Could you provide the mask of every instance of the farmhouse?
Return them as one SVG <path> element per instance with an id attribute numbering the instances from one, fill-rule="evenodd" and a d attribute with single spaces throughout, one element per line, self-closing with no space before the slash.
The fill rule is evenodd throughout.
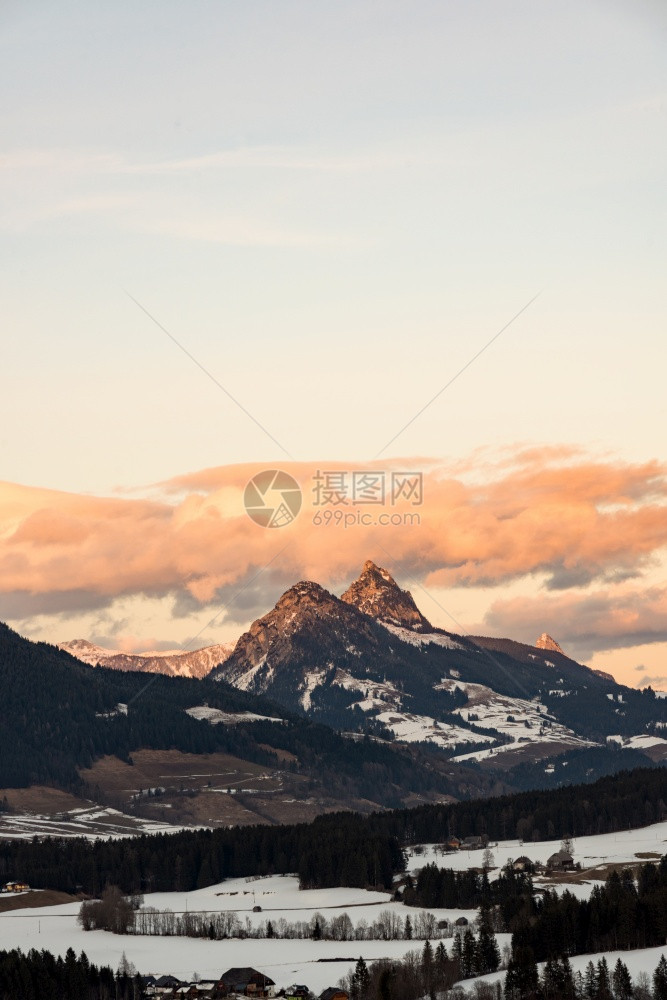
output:
<path id="1" fill-rule="evenodd" d="M 349 1000 L 349 996 L 348 992 L 336 987 L 327 987 L 320 995 L 319 1000 Z"/>
<path id="2" fill-rule="evenodd" d="M 6 883 L 2 889 L 2 892 L 15 893 L 29 891 L 30 887 L 27 883 L 16 881 Z"/>
<path id="3" fill-rule="evenodd" d="M 250 967 L 233 967 L 221 975 L 217 985 L 218 992 L 224 996 L 223 989 L 228 993 L 235 993 L 250 997 L 263 998 L 271 998 L 275 996 L 275 982 L 268 976 Z"/>
<path id="4" fill-rule="evenodd" d="M 565 851 L 558 851 L 549 857 L 547 861 L 547 871 L 562 871 L 571 870 L 575 867 L 572 855 Z"/>

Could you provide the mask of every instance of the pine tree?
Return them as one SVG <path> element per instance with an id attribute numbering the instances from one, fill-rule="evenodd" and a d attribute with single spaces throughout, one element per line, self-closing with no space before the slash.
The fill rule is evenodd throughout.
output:
<path id="1" fill-rule="evenodd" d="M 356 965 L 351 981 L 350 1000 L 368 1000 L 369 989 L 370 985 L 370 976 L 365 962 L 361 956 Z"/>
<path id="2" fill-rule="evenodd" d="M 412 925 L 409 914 L 405 917 L 404 934 L 404 940 L 412 940 Z"/>
<path id="3" fill-rule="evenodd" d="M 452 947 L 452 959 L 458 964 L 459 976 L 462 976 L 462 936 L 460 932 L 456 931 L 455 930 Z"/>
<path id="4" fill-rule="evenodd" d="M 382 969 L 378 982 L 378 1000 L 392 1000 L 392 981 L 395 975 L 393 967 L 387 967 Z"/>
<path id="5" fill-rule="evenodd" d="M 567 956 L 561 956 L 560 961 L 560 987 L 562 1000 L 576 1000 L 579 996 L 571 965 Z"/>
<path id="6" fill-rule="evenodd" d="M 603 957 L 598 963 L 596 973 L 596 979 L 595 1000 L 613 1000 L 611 981 L 607 960 Z"/>
<path id="7" fill-rule="evenodd" d="M 631 1000 L 634 994 L 632 981 L 627 967 L 619 957 L 615 966 L 613 976 L 613 988 L 615 1000 Z"/>
<path id="8" fill-rule="evenodd" d="M 584 1000 L 595 1000 L 597 984 L 597 979 L 594 965 L 592 961 L 588 961 L 584 975 L 583 992 Z"/>
<path id="9" fill-rule="evenodd" d="M 433 956 L 433 950 L 430 941 L 426 940 L 422 953 L 422 972 L 425 991 L 432 1000 L 434 997 L 434 979 Z"/>
<path id="10" fill-rule="evenodd" d="M 474 975 L 475 971 L 476 949 L 476 942 L 473 934 L 469 926 L 465 931 L 463 936 L 461 962 L 462 967 L 461 972 L 462 978 L 468 978 Z"/>
<path id="11" fill-rule="evenodd" d="M 480 924 L 478 944 L 477 948 L 478 960 L 478 973 L 483 974 L 496 971 L 500 963 L 500 954 L 496 939 L 491 927 L 490 914 L 488 908 L 482 907 L 480 913 Z"/>
<path id="12" fill-rule="evenodd" d="M 520 946 L 514 950 L 512 957 L 508 966 L 505 983 L 505 1000 L 530 1000 L 538 996 L 539 982 L 538 971 L 532 948 L 528 946 Z"/>
<path id="13" fill-rule="evenodd" d="M 667 1000 L 667 961 L 664 955 L 662 955 L 653 975 L 653 986 L 654 1000 Z"/>

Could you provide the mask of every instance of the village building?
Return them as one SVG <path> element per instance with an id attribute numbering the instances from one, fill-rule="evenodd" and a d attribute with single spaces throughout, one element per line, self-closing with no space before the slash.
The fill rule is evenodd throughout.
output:
<path id="1" fill-rule="evenodd" d="M 145 984 L 146 994 L 153 996 L 163 996 L 173 994 L 174 989 L 178 988 L 184 985 L 180 980 L 173 976 L 169 975 L 141 977 Z"/>
<path id="2" fill-rule="evenodd" d="M 285 1000 L 307 1000 L 310 994 L 308 987 L 304 985 L 295 984 L 285 990 Z"/>
<path id="3" fill-rule="evenodd" d="M 320 995 L 319 1000 L 349 1000 L 349 993 L 341 988 L 335 987 L 327 987 Z"/>
<path id="4" fill-rule="evenodd" d="M 547 861 L 547 871 L 562 871 L 573 870 L 575 866 L 572 855 L 565 851 L 558 851 L 549 857 Z"/>
<path id="5" fill-rule="evenodd" d="M 268 976 L 250 967 L 233 967 L 221 975 L 216 985 L 220 996 L 224 996 L 228 994 L 239 994 L 243 996 L 259 998 L 273 998 L 275 994 L 275 982 Z M 221 991 L 226 989 L 226 993 Z"/>
<path id="6" fill-rule="evenodd" d="M 2 888 L 1 892 L 12 893 L 16 893 L 29 891 L 30 887 L 27 883 L 19 881 L 13 881 L 5 884 Z"/>

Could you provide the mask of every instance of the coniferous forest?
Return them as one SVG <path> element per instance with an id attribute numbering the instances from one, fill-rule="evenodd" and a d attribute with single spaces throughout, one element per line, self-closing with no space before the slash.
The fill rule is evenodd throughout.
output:
<path id="1" fill-rule="evenodd" d="M 0 1000 L 88 1000 L 138 1000 L 145 995 L 140 978 L 126 970 L 116 974 L 108 967 L 98 967 L 90 963 L 83 952 L 78 958 L 70 947 L 64 957 L 54 957 L 50 952 L 32 950 L 25 955 L 20 950 L 0 951 Z"/>

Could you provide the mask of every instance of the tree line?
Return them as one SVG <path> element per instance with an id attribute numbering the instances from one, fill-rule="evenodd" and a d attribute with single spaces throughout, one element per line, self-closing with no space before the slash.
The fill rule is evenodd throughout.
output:
<path id="1" fill-rule="evenodd" d="M 459 981 L 465 970 L 460 954 L 448 956 L 441 943 L 434 950 L 428 941 L 422 950 L 410 952 L 401 960 L 380 960 L 368 965 L 360 958 L 351 974 L 340 980 L 340 985 L 350 993 L 351 1000 L 458 1000 L 667 1000 L 667 959 L 662 956 L 652 974 L 643 971 L 633 980 L 625 963 L 619 957 L 612 969 L 604 956 L 595 963 L 591 960 L 583 971 L 574 972 L 568 958 L 549 959 L 540 973 L 534 967 L 528 975 L 517 976 L 511 964 L 503 983 L 478 981 L 469 986 Z"/>
<path id="2" fill-rule="evenodd" d="M 448 835 L 486 834 L 497 839 L 512 838 L 520 831 L 527 837 L 561 838 L 567 834 L 606 833 L 647 824 L 667 816 L 667 770 L 646 768 L 601 779 L 592 785 L 496 797 L 481 801 L 425 806 L 363 816 L 349 812 L 329 813 L 307 823 L 275 827 L 261 826 L 154 834 L 125 839 L 90 842 L 82 838 L 0 842 L 0 881 L 23 880 L 36 887 L 99 895 L 106 885 L 115 884 L 125 893 L 161 891 L 190 891 L 234 877 L 288 873 L 297 874 L 304 889 L 347 885 L 357 887 L 376 886 L 390 890 L 395 876 L 405 870 L 405 845 L 444 841 Z M 415 897 L 416 905 L 436 905 L 422 902 L 432 896 Z M 456 892 L 463 892 L 466 882 L 460 881 Z"/>
<path id="3" fill-rule="evenodd" d="M 128 969 L 124 969 L 116 974 L 107 966 L 98 967 L 90 963 L 83 951 L 78 958 L 70 947 L 64 958 L 55 956 L 47 951 L 30 950 L 26 955 L 19 950 L 0 951 L 0 1000 L 63 1000 L 70 997 L 79 1000 L 139 1000 L 145 996 L 141 979 Z"/>
<path id="4" fill-rule="evenodd" d="M 117 885 L 124 894 L 160 891 L 189 891 L 236 877 L 289 873 L 296 873 L 303 888 L 341 886 L 392 888 L 394 874 L 404 869 L 405 858 L 395 837 L 368 829 L 363 817 L 350 812 L 321 816 L 311 823 L 276 827 L 263 826 L 191 830 L 170 834 L 163 833 L 124 839 L 91 842 L 83 838 L 18 841 L 0 841 L 0 882 L 22 880 L 34 887 L 98 896 L 107 885 Z"/>
<path id="5" fill-rule="evenodd" d="M 106 930 L 113 933 L 147 936 L 179 936 L 205 938 L 212 940 L 237 939 L 269 939 L 349 941 L 392 940 L 430 940 L 452 936 L 451 924 L 446 920 L 438 921 L 431 912 L 421 911 L 403 918 L 394 910 L 383 910 L 371 924 L 363 918 L 354 924 L 346 912 L 328 919 L 318 911 L 307 921 L 288 921 L 285 917 L 271 918 L 252 923 L 248 915 L 242 920 L 236 911 L 189 911 L 177 913 L 170 909 L 159 910 L 150 906 L 146 907 L 142 896 L 125 897 L 116 886 L 109 886 L 102 892 L 100 900 L 83 900 L 77 920 L 84 930 Z"/>

